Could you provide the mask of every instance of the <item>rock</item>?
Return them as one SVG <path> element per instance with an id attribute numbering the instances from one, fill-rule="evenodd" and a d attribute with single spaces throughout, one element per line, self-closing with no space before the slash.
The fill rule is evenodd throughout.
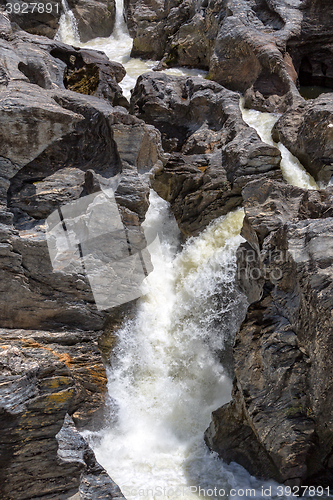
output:
<path id="1" fill-rule="evenodd" d="M 0 309 L 1 326 L 12 328 L 60 328 L 65 325 L 92 330 L 102 330 L 107 314 L 97 308 L 88 279 L 78 261 L 75 265 L 62 271 L 53 269 L 45 236 L 45 221 L 59 206 L 74 202 L 87 194 L 85 173 L 92 170 L 98 176 L 98 185 L 108 183 L 111 178 L 122 171 L 122 177 L 116 196 L 120 214 L 134 241 L 143 243 L 144 239 L 140 226 L 148 207 L 149 187 L 141 175 L 155 165 L 160 165 L 161 150 L 159 133 L 151 126 L 147 126 L 140 120 L 128 114 L 124 108 L 114 108 L 104 100 L 63 89 L 62 76 L 65 68 L 85 61 L 87 65 L 98 65 L 105 75 L 112 68 L 112 81 L 120 81 L 125 72 L 120 64 L 110 65 L 105 57 L 91 50 L 78 51 L 65 45 L 29 35 L 16 34 L 12 42 L 0 39 L 5 49 L 1 63 L 6 69 L 7 84 L 1 88 L 0 121 L 3 125 L 0 150 L 1 164 L 0 190 L 1 200 L 0 222 L 4 224 L 1 235 L 2 253 Z M 20 59 L 25 66 L 26 77 L 18 68 L 22 68 Z"/>
<path id="2" fill-rule="evenodd" d="M 294 66 L 298 74 L 300 85 L 309 86 L 318 85 L 332 89 L 333 85 L 332 57 L 333 9 L 322 0 L 308 1 L 302 3 L 302 16 L 300 33 L 297 33 L 287 41 L 287 48 L 292 58 Z"/>
<path id="3" fill-rule="evenodd" d="M 132 308 L 139 293 L 132 290 L 134 279 L 114 284 L 121 273 L 109 275 L 107 265 L 130 272 L 139 283 L 152 268 L 141 224 L 149 205 L 149 170 L 163 164 L 160 133 L 116 104 L 125 103 L 116 87 L 125 74 L 122 65 L 110 63 L 103 54 L 89 50 L 81 50 L 20 31 L 13 33 L 7 18 L 1 14 L 0 19 L 0 272 L 0 357 L 2 401 L 0 433 L 1 498 L 5 500 L 56 499 L 123 499 L 121 491 L 97 462 L 92 452 L 74 428 L 67 413 L 79 428 L 99 428 L 104 424 L 107 380 L 99 345 L 104 352 L 104 361 L 109 358 L 111 340 L 107 338 L 111 321 L 119 322 L 130 301 Z M 115 294 L 117 310 L 109 314 Z M 134 264 L 140 260 L 140 269 Z"/>
<path id="4" fill-rule="evenodd" d="M 315 100 L 311 100 L 287 112 L 278 120 L 273 129 L 273 134 L 274 140 L 280 141 L 300 160 L 303 165 L 314 178 L 317 181 L 328 183 L 333 174 L 333 96 L 328 93 L 322 95 Z"/>
<path id="5" fill-rule="evenodd" d="M 215 412 L 211 426 L 206 435 L 206 442 L 227 461 L 238 461 L 251 472 L 291 485 L 308 484 L 331 485 L 333 476 L 329 458 L 333 447 L 332 421 L 332 365 L 326 354 L 331 349 L 332 307 L 332 270 L 333 254 L 330 250 L 333 231 L 333 191 L 308 191 L 274 182 L 276 181 L 251 181 L 243 190 L 246 218 L 244 235 L 248 242 L 238 250 L 238 278 L 242 291 L 246 294 L 251 305 L 234 345 L 235 373 L 233 402 Z"/>
<path id="6" fill-rule="evenodd" d="M 11 35 L 11 41 L 7 41 L 8 37 L 4 31 L 0 38 L 0 45 L 1 49 L 0 64 L 1 71 L 0 88 L 7 86 L 9 81 L 25 81 L 45 89 L 58 88 L 62 89 L 67 88 L 76 92 L 103 98 L 115 106 L 119 105 L 128 107 L 128 103 L 118 84 L 127 73 L 121 64 L 110 61 L 104 53 L 88 49 L 76 49 L 60 42 L 51 41 L 44 37 L 38 37 L 19 32 Z"/>
<path id="7" fill-rule="evenodd" d="M 181 2 L 174 0 L 165 3 L 160 0 L 155 1 L 147 0 L 141 0 L 138 2 L 135 0 L 125 0 L 124 5 L 124 13 L 126 22 L 129 29 L 130 35 L 134 38 L 131 56 L 157 60 L 162 58 L 168 37 L 176 31 L 191 15 L 194 11 L 194 2 L 191 0 L 182 0 Z"/>
<path id="8" fill-rule="evenodd" d="M 21 351 L 22 349 L 26 356 L 33 357 L 34 353 L 53 356 L 62 362 L 68 368 L 72 381 L 75 385 L 75 390 L 67 407 L 67 411 L 72 417 L 79 429 L 93 425 L 97 427 L 102 424 L 105 399 L 107 395 L 107 379 L 101 353 L 98 346 L 102 332 L 76 330 L 72 331 L 66 330 L 55 332 L 28 330 L 18 330 L 0 329 L 2 344 L 7 343 Z"/>
<path id="9" fill-rule="evenodd" d="M 69 0 L 68 3 L 69 7 L 72 11 L 77 21 L 77 25 L 80 38 L 80 41 L 84 43 L 96 37 L 109 37 L 112 33 L 115 25 L 116 7 L 115 0 Z"/>
<path id="10" fill-rule="evenodd" d="M 6 0 L 0 0 L 0 5 L 7 11 L 10 22 L 19 27 L 23 30 L 31 34 L 45 36 L 51 39 L 54 38 L 59 28 L 59 22 L 62 11 L 62 4 L 57 0 L 41 0 L 39 3 L 39 9 L 37 5 L 33 6 L 32 2 L 28 3 L 21 0 L 7 2 Z"/>
<path id="11" fill-rule="evenodd" d="M 28 500 L 32 498 L 67 498 L 77 493 L 81 480 L 84 488 L 87 481 L 87 477 L 94 469 L 93 476 L 99 476 L 89 482 L 90 489 L 97 480 L 101 483 L 113 483 L 94 459 L 93 453 L 83 439 L 75 429 L 73 422 L 65 413 L 71 413 L 77 419 L 77 414 L 81 412 L 81 423 L 87 424 L 93 413 L 102 409 L 106 391 L 106 376 L 100 353 L 97 348 L 97 335 L 92 332 L 68 331 L 58 332 L 7 330 L 1 329 L 0 335 L 1 355 L 0 363 L 1 369 L 1 447 L 0 451 L 1 471 L 1 498 Z"/>
<path id="12" fill-rule="evenodd" d="M 161 133 L 164 150 L 171 154 L 165 164 L 156 168 L 152 185 L 159 195 L 169 202 L 181 230 L 185 236 L 197 235 L 215 218 L 226 213 L 241 204 L 241 189 L 251 179 L 265 173 L 273 178 L 282 179 L 279 165 L 281 156 L 278 150 L 262 142 L 255 131 L 243 121 L 239 107 L 239 95 L 227 90 L 214 82 L 206 81 L 201 78 L 176 77 L 155 73 L 146 73 L 139 77 L 131 98 L 131 109 L 138 117 L 155 126 Z"/>
<path id="13" fill-rule="evenodd" d="M 99 498 L 122 498 L 121 492 L 96 461 L 93 452 L 75 428 L 73 421 L 67 414 L 79 407 L 83 413 L 90 408 L 86 392 L 90 393 L 90 404 L 96 410 L 98 396 L 104 398 L 106 383 L 106 376 L 96 344 L 96 334 L 79 332 L 32 332 L 2 329 L 0 333 L 1 354 L 0 359 L 1 375 L 1 446 L 0 451 L 1 473 L 1 498 L 5 500 L 29 500 L 33 498 L 58 498 L 62 500 L 71 497 L 81 490 L 81 498 L 86 499 L 96 498 L 92 495 L 98 483 Z"/>
<path id="14" fill-rule="evenodd" d="M 56 437 L 59 445 L 58 452 L 58 456 L 63 462 L 69 466 L 76 462 L 80 464 L 83 469 L 81 473 L 79 491 L 79 496 L 80 500 L 100 500 L 115 499 L 119 500 L 125 498 L 119 488 L 108 475 L 101 465 L 96 460 L 94 453 L 83 438 L 76 429 L 72 419 L 66 414 L 63 426 Z"/>
<path id="15" fill-rule="evenodd" d="M 138 2 L 128 0 L 126 4 L 126 17 L 130 32 L 134 39 L 132 55 L 153 59 L 162 59 L 158 69 L 174 66 L 187 66 L 209 70 L 209 78 L 232 90 L 245 93 L 245 103 L 247 107 L 270 112 L 282 112 L 303 102 L 295 85 L 321 85 L 333 89 L 332 56 L 333 35 L 332 26 L 333 9 L 321 0 L 292 3 L 286 0 L 275 1 L 247 0 L 202 0 L 196 4 L 181 2 L 177 10 L 171 3 L 166 7 L 160 2 L 145 0 Z"/>

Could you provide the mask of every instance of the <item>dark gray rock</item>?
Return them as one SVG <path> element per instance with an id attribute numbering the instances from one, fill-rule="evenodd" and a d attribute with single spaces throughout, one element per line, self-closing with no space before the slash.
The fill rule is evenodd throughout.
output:
<path id="1" fill-rule="evenodd" d="M 274 140 L 282 142 L 301 162 L 315 180 L 328 183 L 333 174 L 333 95 L 328 93 L 322 95 L 315 100 L 311 100 L 283 114 L 274 127 L 273 132 L 273 136 Z"/>
<path id="2" fill-rule="evenodd" d="M 1 63 L 6 69 L 6 84 L 0 88 L 1 101 L 0 112 L 1 133 L 0 220 L 3 225 L 1 240 L 2 245 L 0 314 L 1 326 L 13 328 L 58 328 L 67 325 L 94 330 L 101 330 L 108 315 L 96 308 L 89 283 L 80 266 L 72 270 L 54 271 L 49 258 L 45 235 L 45 220 L 60 204 L 64 205 L 87 195 L 85 172 L 93 170 L 101 182 L 106 182 L 122 171 L 122 178 L 116 197 L 124 224 L 131 229 L 133 236 L 143 238 L 140 226 L 148 207 L 149 186 L 139 175 L 161 163 L 160 134 L 151 126 L 147 126 L 140 120 L 128 114 L 124 108 L 114 108 L 103 99 L 66 90 L 62 81 L 65 70 L 76 64 L 99 65 L 99 71 L 117 83 L 124 75 L 123 66 L 110 64 L 103 55 L 90 50 L 81 52 L 62 44 L 19 32 L 8 42 L 3 31 Z M 109 92 L 109 101 L 116 103 Z"/>
<path id="3" fill-rule="evenodd" d="M 120 489 L 108 475 L 101 465 L 96 460 L 94 453 L 83 438 L 76 429 L 72 419 L 66 414 L 63 426 L 60 431 L 56 436 L 58 443 L 58 456 L 62 462 L 70 467 L 75 463 L 81 466 L 82 471 L 81 473 L 78 497 L 81 500 L 107 500 L 111 499 L 122 500 L 125 498 Z"/>
<path id="4" fill-rule="evenodd" d="M 242 291 L 246 294 L 251 305 L 234 345 L 235 377 L 232 403 L 218 410 L 213 416 L 213 422 L 206 434 L 208 444 L 227 461 L 237 461 L 254 473 L 293 485 L 306 484 L 331 485 L 333 477 L 330 459 L 333 444 L 332 411 L 332 365 L 327 353 L 331 351 L 332 307 L 332 279 L 333 191 L 308 191 L 270 181 L 253 181 L 243 189 L 246 217 L 244 236 L 248 240 L 238 251 L 238 278 Z"/>
<path id="5" fill-rule="evenodd" d="M 197 234 L 215 218 L 242 204 L 241 189 L 248 181 L 264 173 L 276 179 L 282 179 L 279 167 L 280 153 L 277 149 L 262 142 L 255 131 L 243 121 L 239 107 L 239 95 L 226 89 L 214 82 L 206 81 L 201 78 L 175 77 L 154 72 L 140 76 L 132 95 L 131 108 L 136 115 L 155 127 L 161 132 L 163 148 L 171 154 L 165 164 L 156 169 L 152 185 L 159 195 L 171 203 L 171 207 L 181 230 L 185 236 Z"/>
<path id="6" fill-rule="evenodd" d="M 80 38 L 80 41 L 84 43 L 94 38 L 101 37 L 107 37 L 111 35 L 113 31 L 115 23 L 116 9 L 115 0 L 69 0 L 68 3 L 69 7 L 72 11 L 77 21 L 77 25 Z"/>

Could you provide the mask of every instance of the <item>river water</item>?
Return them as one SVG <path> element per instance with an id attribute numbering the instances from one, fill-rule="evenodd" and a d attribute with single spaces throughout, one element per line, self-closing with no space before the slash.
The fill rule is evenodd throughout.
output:
<path id="1" fill-rule="evenodd" d="M 219 356 L 230 343 L 246 311 L 246 301 L 235 291 L 236 251 L 243 239 L 240 235 L 244 212 L 240 209 L 216 220 L 198 237 L 190 239 L 180 252 L 178 228 L 167 204 L 152 191 L 148 211 L 144 225 L 148 241 L 152 241 L 149 233 L 159 232 L 160 244 L 155 243 L 150 249 L 154 270 L 143 283 L 143 295 L 139 302 L 135 319 L 126 322 L 118 333 L 118 342 L 111 359 L 108 374 L 108 389 L 110 397 L 109 422 L 106 428 L 98 433 L 86 432 L 98 460 L 106 469 L 128 499 L 162 499 L 234 498 L 287 498 L 277 492 L 277 483 L 258 481 L 238 464 L 227 465 L 205 447 L 203 435 L 211 420 L 211 412 L 231 399 L 231 381 L 227 375 L 227 367 L 221 364 Z M 138 76 L 153 67 L 157 62 L 129 58 L 132 42 L 123 19 L 121 0 L 117 0 L 117 19 L 114 33 L 108 38 L 99 38 L 84 44 L 80 43 L 73 16 L 63 0 L 64 9 L 57 37 L 66 43 L 103 50 L 110 59 L 123 63 L 128 74 L 120 85 L 128 98 Z M 283 174 L 289 183 L 315 189 L 315 183 L 282 145 L 278 145 L 283 156 Z M 278 116 L 246 110 L 240 104 L 244 119 L 255 128 L 265 142 L 272 144 L 270 131 Z M 167 69 L 171 75 L 205 75 L 201 70 Z"/>

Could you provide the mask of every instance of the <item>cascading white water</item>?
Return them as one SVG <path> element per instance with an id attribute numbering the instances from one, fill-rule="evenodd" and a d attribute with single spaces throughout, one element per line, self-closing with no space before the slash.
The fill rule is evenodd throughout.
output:
<path id="1" fill-rule="evenodd" d="M 118 342 L 112 356 L 109 372 L 110 418 L 107 428 L 98 433 L 86 432 L 100 463 L 104 466 L 128 499 L 167 499 L 225 498 L 232 491 L 231 498 L 238 500 L 249 496 L 256 499 L 269 498 L 288 498 L 277 491 L 277 483 L 259 481 L 249 475 L 247 471 L 237 464 L 226 465 L 204 445 L 203 435 L 211 420 L 211 412 L 230 400 L 231 384 L 217 355 L 232 338 L 246 310 L 244 298 L 235 290 L 236 251 L 242 240 L 240 234 L 244 213 L 238 210 L 216 220 L 199 237 L 191 239 L 182 251 L 178 253 L 178 228 L 168 209 L 168 204 L 151 192 L 151 204 L 144 224 L 148 242 L 152 239 L 148 233 L 160 232 L 161 246 L 155 245 L 150 246 L 154 270 L 143 283 L 144 296 L 140 300 L 135 320 L 127 321 L 118 333 Z M 122 0 L 116 0 L 117 12 L 115 30 L 109 38 L 97 38 L 85 44 L 80 43 L 74 17 L 65 4 L 57 37 L 66 43 L 103 50 L 109 58 L 123 64 L 128 74 L 121 83 L 125 96 L 129 97 L 138 76 L 153 67 L 157 62 L 130 58 L 132 42 L 123 19 Z M 283 145 L 278 144 L 282 157 L 281 167 L 287 182 L 306 188 L 316 188 L 314 181 Z M 271 130 L 278 116 L 242 108 L 243 118 L 249 125 L 254 127 L 265 142 L 272 144 Z M 173 68 L 166 72 L 177 75 L 204 75 L 203 71 Z M 273 489 L 270 495 L 263 495 L 262 487 Z"/>
<path id="2" fill-rule="evenodd" d="M 108 376 L 110 397 L 116 399 L 111 412 L 115 415 L 109 428 L 103 431 L 93 445 L 97 458 L 108 471 L 128 499 L 141 498 L 175 497 L 196 498 L 206 496 L 198 491 L 218 488 L 215 497 L 224 497 L 222 489 L 227 493 L 232 488 L 259 488 L 259 483 L 237 464 L 227 466 L 205 447 L 203 435 L 210 422 L 211 412 L 230 399 L 231 385 L 216 354 L 235 332 L 246 310 L 245 299 L 235 290 L 236 250 L 243 239 L 239 234 L 245 213 L 240 209 L 216 220 L 199 237 L 190 239 L 181 253 L 177 253 L 178 241 L 178 227 L 168 211 L 168 204 L 151 192 L 151 203 L 144 225 L 148 240 L 152 239 L 148 232 L 159 231 L 161 243 L 150 246 L 154 270 L 144 282 L 144 295 L 140 302 L 135 320 L 127 322 L 118 334 L 118 343 L 114 351 Z"/>
<path id="3" fill-rule="evenodd" d="M 246 109 L 244 106 L 244 98 L 240 98 L 240 107 L 244 121 L 250 126 L 254 128 L 257 132 L 262 141 L 270 145 L 275 146 L 280 150 L 282 158 L 281 161 L 281 170 L 286 181 L 291 184 L 306 189 L 318 189 L 318 186 L 313 178 L 305 169 L 296 157 L 281 143 L 276 144 L 272 138 L 272 131 L 273 127 L 280 115 L 272 113 L 262 112 L 251 109 Z"/>

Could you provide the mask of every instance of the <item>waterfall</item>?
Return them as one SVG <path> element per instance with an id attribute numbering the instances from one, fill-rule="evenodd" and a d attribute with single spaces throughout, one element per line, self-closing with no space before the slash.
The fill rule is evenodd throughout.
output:
<path id="1" fill-rule="evenodd" d="M 281 169 L 285 180 L 290 184 L 306 189 L 318 189 L 318 186 L 313 178 L 305 169 L 298 159 L 280 142 L 277 145 L 272 138 L 272 128 L 280 116 L 280 115 L 273 113 L 262 112 L 251 109 L 246 109 L 244 106 L 244 98 L 240 98 L 240 107 L 244 121 L 250 126 L 254 128 L 263 142 L 276 147 L 280 150 L 282 159 L 281 160 Z"/>
<path id="2" fill-rule="evenodd" d="M 54 39 L 62 41 L 71 45 L 76 45 L 80 44 L 80 40 L 78 28 L 77 23 L 75 17 L 73 13 L 69 8 L 67 0 L 62 0 L 62 9 L 63 11 L 60 18 L 59 23 L 59 28 L 57 33 Z"/>
<path id="3" fill-rule="evenodd" d="M 149 233 L 158 232 L 161 244 L 149 246 L 154 270 L 143 283 L 143 297 L 139 300 L 136 318 L 126 321 L 117 334 L 117 344 L 113 351 L 108 371 L 109 417 L 106 427 L 98 433 L 85 431 L 84 435 L 90 442 L 99 461 L 122 490 L 128 500 L 186 499 L 227 498 L 231 490 L 231 498 L 238 500 L 248 496 L 246 490 L 255 491 L 254 499 L 288 497 L 276 494 L 276 487 L 270 496 L 263 496 L 262 487 L 269 488 L 277 483 L 257 480 L 238 464 L 227 465 L 205 447 L 203 435 L 211 420 L 211 412 L 230 400 L 231 382 L 220 360 L 228 348 L 246 312 L 247 304 L 235 287 L 236 251 L 243 239 L 240 235 L 244 214 L 241 208 L 215 221 L 197 237 L 189 240 L 179 252 L 179 233 L 177 225 L 169 210 L 168 204 L 152 192 L 144 227 L 149 241 Z M 63 42 L 104 51 L 110 59 L 124 64 L 127 74 L 121 83 L 125 96 L 129 97 L 139 75 L 153 68 L 157 61 L 143 61 L 130 57 L 132 42 L 123 18 L 123 0 L 117 0 L 115 30 L 109 38 L 97 38 L 84 44 L 80 43 L 74 17 L 63 0 L 64 11 L 57 36 Z M 282 144 L 278 144 L 282 157 L 281 168 L 287 181 L 298 186 L 315 189 L 317 185 L 300 164 Z M 278 116 L 245 109 L 241 106 L 244 120 L 256 129 L 263 141 L 273 145 L 271 130 Z M 173 68 L 165 72 L 178 75 L 205 75 L 204 71 Z"/>

